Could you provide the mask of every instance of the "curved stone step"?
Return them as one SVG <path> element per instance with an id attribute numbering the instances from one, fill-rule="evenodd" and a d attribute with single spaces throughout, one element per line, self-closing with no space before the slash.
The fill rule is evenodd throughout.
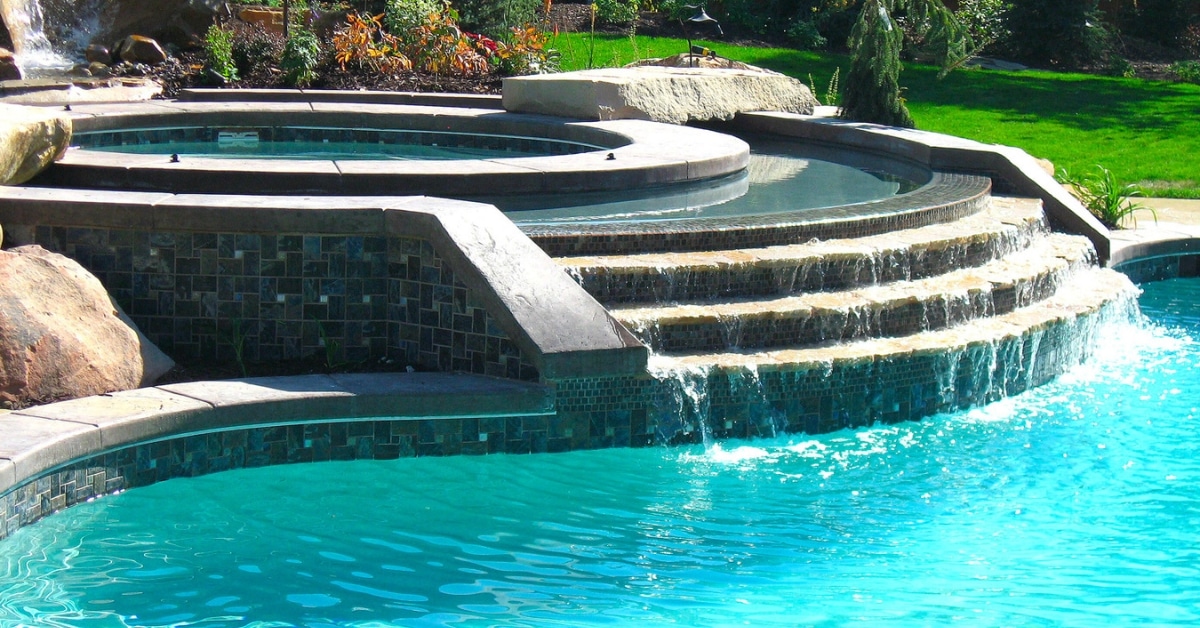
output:
<path id="1" fill-rule="evenodd" d="M 898 336 L 957 325 L 979 318 L 1007 313 L 1051 296 L 1070 274 L 1095 264 L 1089 240 L 1064 234 L 1049 234 L 1025 249 L 975 268 L 966 268 L 923 279 L 880 284 L 847 291 L 813 293 L 769 299 L 614 308 L 609 312 L 654 350 L 667 352 L 806 345 L 870 337 Z"/>
<path id="2" fill-rule="evenodd" d="M 923 278 L 954 268 L 977 266 L 1029 245 L 1032 239 L 1048 230 L 1040 200 L 993 196 L 987 210 L 953 221 L 868 237 L 739 250 L 560 258 L 556 260 L 590 293 L 604 304 L 715 299 L 733 296 L 761 296 L 843 289 L 852 286 Z"/>
<path id="3" fill-rule="evenodd" d="M 550 256 L 632 254 L 659 251 L 698 251 L 783 245 L 807 241 L 815 238 L 864 237 L 953 220 L 979 212 L 986 208 L 991 189 L 991 178 L 947 172 L 934 172 L 929 183 L 912 192 L 865 203 L 781 213 L 735 217 L 699 218 L 680 221 L 601 222 L 564 225 L 523 224 L 519 227 Z"/>
<path id="4" fill-rule="evenodd" d="M 1122 273 L 1092 267 L 1047 300 L 1011 312 L 950 328 L 893 338 L 877 338 L 805 348 L 791 348 L 759 352 L 697 353 L 652 357 L 651 368 L 662 381 L 678 381 L 677 390 L 659 393 L 677 396 L 683 386 L 691 398 L 703 398 L 704 417 L 663 415 L 655 417 L 659 431 L 676 441 L 699 440 L 699 421 L 707 421 L 714 438 L 740 437 L 787 432 L 824 433 L 855 426 L 911 420 L 993 401 L 1043 384 L 1084 360 L 1097 343 L 1096 332 L 1108 318 L 1131 318 L 1136 310 L 1136 288 Z"/>

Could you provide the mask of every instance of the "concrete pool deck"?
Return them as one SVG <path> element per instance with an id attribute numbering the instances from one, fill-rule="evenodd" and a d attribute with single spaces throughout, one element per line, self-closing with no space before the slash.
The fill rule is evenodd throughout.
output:
<path id="1" fill-rule="evenodd" d="M 1140 259 L 1189 256 L 1200 254 L 1200 200 L 1186 199 L 1142 198 L 1135 201 L 1155 211 L 1158 220 L 1147 211 L 1138 211 L 1135 216 L 1138 222 L 1130 228 L 1109 232 L 1112 245 L 1112 257 L 1109 264 L 1114 266 Z"/>

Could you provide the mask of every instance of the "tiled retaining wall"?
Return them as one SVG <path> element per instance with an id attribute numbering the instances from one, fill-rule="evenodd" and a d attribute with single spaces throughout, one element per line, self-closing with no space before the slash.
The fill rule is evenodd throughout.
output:
<path id="1" fill-rule="evenodd" d="M 332 364 L 387 359 L 426 370 L 467 372 L 534 381 L 538 372 L 489 315 L 475 294 L 461 283 L 427 240 L 413 238 L 331 235 L 265 235 L 222 233 L 155 232 L 42 226 L 36 229 L 36 243 L 75 259 L 97 277 L 145 333 L 159 348 L 178 360 L 235 360 L 234 344 L 242 342 L 244 360 L 272 362 L 328 353 Z"/>

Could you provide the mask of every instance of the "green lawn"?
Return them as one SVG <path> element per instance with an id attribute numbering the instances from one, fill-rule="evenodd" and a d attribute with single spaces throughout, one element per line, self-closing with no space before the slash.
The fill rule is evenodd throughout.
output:
<path id="1" fill-rule="evenodd" d="M 1122 182 L 1135 182 L 1145 187 L 1149 195 L 1200 199 L 1200 85 L 1034 71 L 1006 72 L 961 69 L 938 81 L 935 67 L 909 65 L 901 77 L 907 102 L 919 128 L 987 142 L 1017 146 L 1038 157 L 1045 158 L 1075 174 L 1087 173 L 1100 164 L 1114 172 Z M 687 46 L 682 39 L 596 35 L 594 43 L 587 33 L 563 33 L 552 43 L 561 53 L 564 70 L 598 67 L 620 65 L 640 58 L 659 57 L 682 52 Z M 829 79 L 836 68 L 849 69 L 848 56 L 773 48 L 739 48 L 716 42 L 693 42 L 713 47 L 723 56 L 780 71 L 815 85 L 818 98 L 824 98 Z"/>

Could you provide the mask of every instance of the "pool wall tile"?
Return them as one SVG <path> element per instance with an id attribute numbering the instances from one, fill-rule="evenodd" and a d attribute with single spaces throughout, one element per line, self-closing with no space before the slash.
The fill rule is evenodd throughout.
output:
<path id="1" fill-rule="evenodd" d="M 539 378 L 537 369 L 493 319 L 478 294 L 461 283 L 429 241 L 416 238 L 325 235 L 296 236 L 225 233 L 183 233 L 77 228 L 37 227 L 36 243 L 77 260 L 99 279 L 153 343 L 178 360 L 235 361 L 238 342 L 246 360 L 267 362 L 328 355 L 328 363 L 389 361 L 421 370 L 470 372 L 531 381 Z"/>

